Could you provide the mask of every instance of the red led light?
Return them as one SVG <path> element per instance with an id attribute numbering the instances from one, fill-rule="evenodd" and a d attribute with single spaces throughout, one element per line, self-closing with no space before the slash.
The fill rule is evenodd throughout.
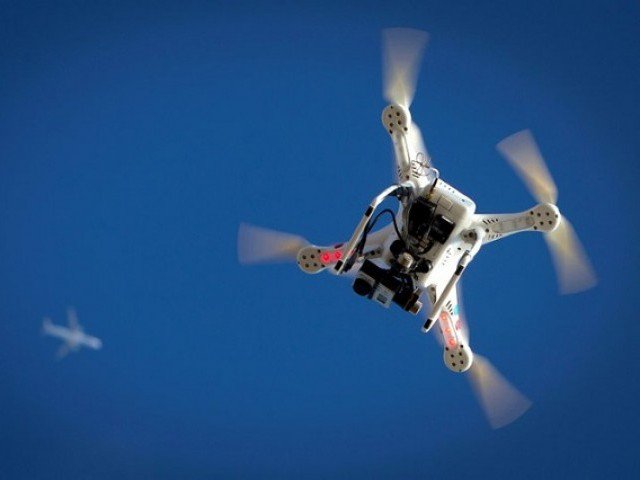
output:
<path id="1" fill-rule="evenodd" d="M 330 262 L 331 258 L 331 256 L 329 252 L 325 252 L 321 255 L 321 259 L 323 263 L 327 264 Z"/>
<path id="2" fill-rule="evenodd" d="M 342 252 L 339 250 L 338 250 L 334 252 L 334 257 L 336 260 L 340 260 L 342 257 Z"/>
<path id="3" fill-rule="evenodd" d="M 455 339 L 451 338 L 448 340 L 448 344 L 452 347 L 453 347 L 457 344 L 456 343 Z"/>

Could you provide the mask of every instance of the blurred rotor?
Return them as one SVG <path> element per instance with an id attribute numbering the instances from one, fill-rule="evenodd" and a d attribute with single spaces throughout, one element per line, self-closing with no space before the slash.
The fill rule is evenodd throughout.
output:
<path id="1" fill-rule="evenodd" d="M 474 354 L 474 361 L 467 374 L 475 394 L 492 428 L 496 429 L 507 425 L 523 415 L 531 406 L 531 401 L 528 399 L 504 378 L 486 358 L 480 355 Z"/>
<path id="2" fill-rule="evenodd" d="M 393 28 L 383 30 L 383 69 L 384 97 L 390 104 L 397 104 L 409 110 L 415 94 L 420 64 L 429 37 L 427 33 L 419 30 L 404 28 Z M 407 133 L 407 145 L 411 159 L 415 159 L 422 152 L 428 164 L 431 164 L 429 155 L 419 128 L 412 120 Z"/>
<path id="3" fill-rule="evenodd" d="M 238 259 L 241 264 L 247 264 L 285 262 L 295 262 L 298 251 L 305 246 L 309 244 L 307 240 L 300 236 L 264 228 L 244 223 L 241 223 L 238 232 Z"/>
<path id="4" fill-rule="evenodd" d="M 473 353 L 473 362 L 468 371 L 464 374 L 470 382 L 475 395 L 490 425 L 494 429 L 503 427 L 514 421 L 525 413 L 531 405 L 531 401 L 527 398 L 503 376 L 499 372 L 488 359 L 483 356 Z M 460 283 L 457 288 L 458 321 L 460 325 L 462 336 L 468 344 L 470 335 L 468 323 L 465 316 Z M 444 347 L 444 341 L 438 332 L 436 336 L 439 343 Z"/>
<path id="5" fill-rule="evenodd" d="M 547 203 L 556 204 L 558 195 L 556 186 L 551 176 L 535 141 L 529 130 L 523 130 L 504 139 L 498 143 L 496 148 L 501 153 L 527 186 L 530 192 L 536 200 L 542 203 Z"/>
<path id="6" fill-rule="evenodd" d="M 560 292 L 564 294 L 576 293 L 591 288 L 597 284 L 597 278 L 588 257 L 571 224 L 563 215 L 560 222 L 555 230 L 546 234 L 545 239 L 550 250 L 557 274 Z"/>
<path id="7" fill-rule="evenodd" d="M 388 102 L 397 104 L 409 109 L 414 97 L 421 58 L 428 40 L 428 34 L 423 31 L 405 28 L 391 28 L 383 30 L 383 58 L 384 80 L 384 97 Z"/>
<path id="8" fill-rule="evenodd" d="M 572 226 L 566 217 L 562 216 L 558 228 L 544 235 L 553 258 L 561 294 L 574 293 L 591 288 L 597 283 L 597 279 L 588 257 Z M 556 204 L 558 196 L 557 188 L 534 139 L 529 130 L 523 130 L 512 135 L 498 143 L 497 148 L 524 182 L 535 199 L 542 203 Z"/>

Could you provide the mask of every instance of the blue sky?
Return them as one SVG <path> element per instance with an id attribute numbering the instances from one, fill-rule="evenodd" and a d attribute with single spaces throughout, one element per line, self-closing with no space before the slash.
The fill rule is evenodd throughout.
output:
<path id="1" fill-rule="evenodd" d="M 636 478 L 640 469 L 635 451 L 638 436 L 637 311 L 639 137 L 640 5 L 636 2 L 425 2 L 220 3 L 214 2 L 116 3 L 4 2 L 0 15 L 0 283 L 0 460 L 5 478 L 444 478 L 459 474 L 482 478 Z M 489 429 L 465 379 L 446 370 L 435 340 L 420 333 L 421 321 L 395 309 L 385 310 L 352 294 L 348 281 L 327 276 L 308 277 L 291 265 L 239 267 L 235 250 L 237 227 L 241 220 L 300 234 L 321 245 L 349 237 L 365 204 L 391 180 L 392 150 L 378 118 L 382 109 L 380 31 L 389 25 L 426 29 L 431 35 L 412 111 L 443 178 L 474 199 L 480 212 L 521 211 L 535 202 L 495 150 L 495 143 L 518 130 L 531 127 L 558 185 L 560 209 L 571 219 L 593 261 L 601 282 L 593 291 L 569 297 L 558 296 L 551 260 L 540 235 L 520 235 L 486 246 L 465 274 L 465 304 L 475 350 L 486 356 L 535 403 L 520 421 L 498 432 Z M 102 352 L 82 352 L 55 363 L 56 342 L 38 334 L 43 315 L 62 321 L 66 305 L 74 305 L 85 328 L 105 341 Z"/>

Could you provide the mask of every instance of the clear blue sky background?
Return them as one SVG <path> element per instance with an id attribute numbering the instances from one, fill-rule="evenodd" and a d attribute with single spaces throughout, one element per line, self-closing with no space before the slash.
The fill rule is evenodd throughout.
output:
<path id="1" fill-rule="evenodd" d="M 0 478 L 159 478 L 638 478 L 638 212 L 640 169 L 640 5 L 637 1 L 341 2 L 334 4 L 177 2 L 149 4 L 9 1 L 0 10 Z M 466 381 L 445 369 L 436 341 L 420 333 L 421 321 L 394 308 L 388 311 L 354 296 L 348 282 L 328 276 L 307 277 L 293 266 L 239 267 L 235 250 L 237 223 L 246 221 L 302 234 L 320 245 L 348 238 L 365 204 L 390 181 L 392 156 L 388 137 L 381 126 L 380 30 L 389 26 L 412 26 L 432 34 L 412 111 L 443 178 L 476 200 L 480 212 L 520 211 L 534 202 L 493 147 L 502 138 L 526 126 L 533 130 L 560 189 L 559 205 L 578 230 L 599 274 L 601 284 L 589 293 L 560 298 L 545 245 L 540 235 L 521 235 L 487 246 L 470 267 L 464 284 L 473 345 L 535 402 L 519 422 L 496 432 L 488 427 Z M 104 349 L 54 361 L 55 341 L 38 335 L 43 315 L 62 321 L 66 305 L 75 305 L 86 329 L 104 339 Z"/>

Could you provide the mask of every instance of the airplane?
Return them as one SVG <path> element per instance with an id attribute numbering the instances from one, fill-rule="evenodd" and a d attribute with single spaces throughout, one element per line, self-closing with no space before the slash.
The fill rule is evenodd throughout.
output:
<path id="1" fill-rule="evenodd" d="M 61 326 L 53 324 L 50 318 L 46 317 L 43 319 L 42 330 L 43 334 L 58 338 L 66 342 L 61 345 L 56 354 L 56 359 L 61 359 L 65 357 L 72 351 L 76 351 L 83 347 L 90 348 L 94 350 L 98 350 L 102 348 L 102 341 L 98 338 L 84 333 L 82 326 L 78 322 L 77 312 L 72 308 L 67 308 L 68 327 Z"/>
<path id="2" fill-rule="evenodd" d="M 597 283 L 596 276 L 587 256 L 570 223 L 557 207 L 557 189 L 530 131 L 524 130 L 510 136 L 498 143 L 497 149 L 522 179 L 538 203 L 520 213 L 477 214 L 474 201 L 443 180 L 428 153 L 418 126 L 412 120 L 409 108 L 414 97 L 420 61 L 428 39 L 428 33 L 413 29 L 395 28 L 383 30 L 384 96 L 388 104 L 382 111 L 382 124 L 392 140 L 397 177 L 394 183 L 374 197 L 348 241 L 325 246 L 313 245 L 303 237 L 241 223 L 238 233 L 238 259 L 243 264 L 279 261 L 295 261 L 300 269 L 309 275 L 325 271 L 337 276 L 352 275 L 354 293 L 387 308 L 393 304 L 414 315 L 422 311 L 423 301 L 429 304 L 422 329 L 426 333 L 438 324 L 445 366 L 455 373 L 469 372 L 468 377 L 491 426 L 497 428 L 507 425 L 522 415 L 532 403 L 505 379 L 486 358 L 473 353 L 469 343 L 469 331 L 462 310 L 459 280 L 482 246 L 521 232 L 538 232 L 544 234 L 554 261 L 561 293 L 572 293 L 589 289 Z M 373 215 L 381 203 L 389 198 L 398 200 L 398 212 L 386 208 Z M 391 223 L 374 232 L 378 220 L 387 213 Z"/>

